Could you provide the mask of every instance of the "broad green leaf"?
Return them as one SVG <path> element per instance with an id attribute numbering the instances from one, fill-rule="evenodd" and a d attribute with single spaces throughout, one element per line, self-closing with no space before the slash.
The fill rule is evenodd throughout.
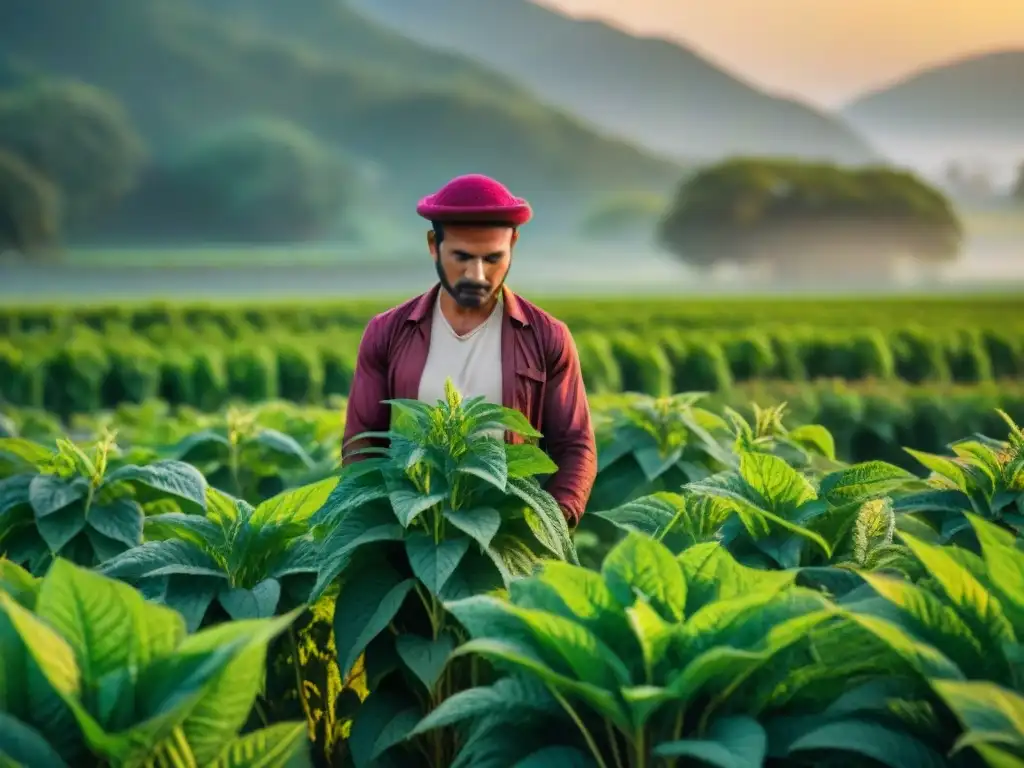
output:
<path id="1" fill-rule="evenodd" d="M 218 597 L 221 604 L 233 620 L 269 618 L 275 614 L 281 596 L 281 584 L 277 579 L 269 578 L 249 589 L 239 587 L 221 592 Z"/>
<path id="2" fill-rule="evenodd" d="M 770 512 L 784 512 L 795 509 L 804 503 L 816 498 L 816 493 L 808 480 L 778 457 L 765 453 L 743 453 L 740 458 L 740 475 L 746 482 L 769 506 Z"/>
<path id="3" fill-rule="evenodd" d="M 507 461 L 507 477 L 523 477 L 548 474 L 554 474 L 558 469 L 557 465 L 539 447 L 526 443 L 510 444 L 505 446 Z"/>
<path id="4" fill-rule="evenodd" d="M 277 430 L 264 428 L 254 437 L 254 442 L 278 456 L 287 459 L 295 459 L 308 468 L 313 467 L 314 463 L 312 459 L 303 447 L 292 437 Z"/>
<path id="5" fill-rule="evenodd" d="M 986 681 L 946 680 L 934 680 L 932 684 L 936 692 L 955 714 L 966 730 L 958 743 L 957 748 L 989 742 L 996 746 L 1012 744 L 1019 749 L 1024 747 L 1024 697 L 993 682 Z"/>
<path id="6" fill-rule="evenodd" d="M 489 547 L 501 524 L 501 514 L 495 509 L 484 506 L 470 509 L 460 510 L 445 509 L 443 514 L 446 520 L 456 528 L 469 536 L 484 548 Z"/>
<path id="7" fill-rule="evenodd" d="M 908 448 L 903 449 L 928 469 L 952 482 L 962 491 L 968 492 L 973 488 L 969 477 L 959 463 L 949 458 Z"/>
<path id="8" fill-rule="evenodd" d="M 348 744 L 354 768 L 369 768 L 384 752 L 405 740 L 422 717 L 422 713 L 412 696 L 386 689 L 372 691 L 354 715 Z"/>
<path id="9" fill-rule="evenodd" d="M 788 431 L 786 438 L 806 448 L 810 449 L 831 460 L 836 460 L 835 441 L 833 436 L 825 426 L 814 424 L 808 424 L 796 427 Z"/>
<path id="10" fill-rule="evenodd" d="M 574 564 L 578 564 L 578 557 L 563 513 L 555 500 L 531 479 L 509 477 L 507 491 L 529 505 L 524 512 L 524 516 L 539 543 L 553 554 Z"/>
<path id="11" fill-rule="evenodd" d="M 852 606 L 853 610 L 842 610 L 845 615 L 886 644 L 888 648 L 906 662 L 922 676 L 949 679 L 963 679 L 963 674 L 955 664 L 938 650 L 929 644 L 918 639 L 906 631 L 898 624 L 890 620 L 856 610 L 856 606 Z"/>
<path id="12" fill-rule="evenodd" d="M 197 546 L 201 549 L 219 549 L 228 545 L 227 531 L 219 524 L 206 516 L 176 512 L 148 515 L 143 522 L 144 537 L 149 541 L 181 539 Z"/>
<path id="13" fill-rule="evenodd" d="M 632 532 L 609 552 L 602 565 L 601 573 L 616 599 L 624 606 L 630 606 L 639 594 L 644 596 L 666 621 L 675 622 L 683 621 L 686 602 L 686 584 L 679 564 L 664 545 L 640 534 Z"/>
<path id="14" fill-rule="evenodd" d="M 182 726 L 199 766 L 212 762 L 244 725 L 250 714 L 256 695 L 264 686 L 268 644 L 291 625 L 302 608 L 272 619 L 233 621 L 187 636 L 178 648 L 178 653 L 183 656 L 215 653 L 225 648 L 233 649 L 227 661 L 203 688 L 203 695 L 191 708 Z"/>
<path id="15" fill-rule="evenodd" d="M 325 539 L 321 549 L 321 562 L 317 580 L 310 598 L 316 600 L 322 593 L 347 567 L 356 551 L 364 545 L 380 541 L 401 541 L 404 535 L 404 528 L 394 520 L 394 514 L 388 505 L 369 504 L 353 509 L 338 522 Z"/>
<path id="16" fill-rule="evenodd" d="M 546 561 L 539 572 L 532 577 L 513 581 L 509 589 L 513 602 L 521 607 L 542 610 L 576 621 L 594 632 L 622 659 L 633 659 L 641 651 L 623 608 L 599 573 L 586 568 L 556 561 Z"/>
<path id="17" fill-rule="evenodd" d="M 819 483 L 819 495 L 828 500 L 829 504 L 839 505 L 854 501 L 863 502 L 880 495 L 886 494 L 906 483 L 916 480 L 916 476 L 904 469 L 883 461 L 867 461 L 826 474 Z"/>
<path id="18" fill-rule="evenodd" d="M 12 765 L 20 765 L 29 768 L 67 768 L 67 764 L 40 733 L 28 725 L 1 711 L 0 712 L 0 758 L 7 758 L 13 761 Z"/>
<path id="19" fill-rule="evenodd" d="M 431 535 L 423 532 L 417 532 L 408 536 L 405 541 L 406 552 L 413 573 L 434 595 L 438 596 L 468 550 L 470 539 L 463 537 L 447 539 L 436 544 Z"/>
<path id="20" fill-rule="evenodd" d="M 29 504 L 30 497 L 29 493 L 32 480 L 36 475 L 26 473 L 12 476 L 0 480 L 0 515 L 5 515 L 16 507 Z"/>
<path id="21" fill-rule="evenodd" d="M 356 583 L 342 588 L 335 605 L 334 620 L 335 641 L 340 670 L 343 678 L 347 679 L 357 659 L 366 647 L 392 620 L 415 583 L 414 579 L 403 579 L 399 573 L 382 561 L 361 572 Z"/>
<path id="22" fill-rule="evenodd" d="M 86 518 L 87 524 L 105 536 L 120 542 L 130 547 L 139 546 L 142 542 L 144 512 L 136 501 L 126 498 L 117 498 L 106 504 L 93 504 L 89 509 Z"/>
<path id="23" fill-rule="evenodd" d="M 973 669 L 986 662 L 986 645 L 976 636 L 954 608 L 947 605 L 938 597 L 917 586 L 902 579 L 871 573 L 861 573 L 862 577 L 877 593 L 904 612 L 908 620 L 905 628 L 919 639 L 935 647 L 963 670 Z"/>
<path id="24" fill-rule="evenodd" d="M 21 605 L 30 611 L 34 610 L 36 600 L 41 582 L 40 578 L 32 575 L 25 569 L 6 559 L 0 558 L 0 589 L 8 594 Z"/>
<path id="25" fill-rule="evenodd" d="M 318 482 L 285 491 L 259 504 L 256 508 L 250 520 L 252 526 L 259 527 L 269 523 L 302 522 L 311 519 L 318 510 L 322 508 L 339 482 L 334 476 Z"/>
<path id="26" fill-rule="evenodd" d="M 14 460 L 18 466 L 24 469 L 38 469 L 46 464 L 53 454 L 43 446 L 28 439 L 15 437 L 9 437 L 0 439 L 0 455 Z"/>
<path id="27" fill-rule="evenodd" d="M 306 724 L 298 722 L 294 723 L 283 722 L 240 736 L 229 743 L 210 768 L 303 768 L 310 765 L 309 744 Z"/>
<path id="28" fill-rule="evenodd" d="M 30 482 L 28 493 L 30 503 L 38 519 L 52 514 L 84 498 L 89 490 L 89 482 L 84 478 L 78 477 L 66 481 L 54 475 L 40 474 L 33 477 Z"/>
<path id="29" fill-rule="evenodd" d="M 685 615 L 689 615 L 704 606 L 717 600 L 726 600 L 757 592 L 778 592 L 794 584 L 796 576 L 796 571 L 770 571 L 747 567 L 737 562 L 724 546 L 716 542 L 707 542 L 690 547 L 677 557 L 686 585 L 686 600 Z"/>
<path id="30" fill-rule="evenodd" d="M 471 443 L 469 450 L 463 456 L 456 467 L 456 472 L 476 476 L 505 493 L 509 474 L 504 442 L 493 438 L 479 438 Z"/>
<path id="31" fill-rule="evenodd" d="M 760 768 L 764 765 L 767 754 L 767 736 L 761 725 L 753 718 L 741 716 L 720 718 L 714 721 L 709 728 L 704 739 L 692 739 L 669 742 L 656 746 L 653 751 L 656 756 L 667 758 L 688 757 L 717 768 Z"/>
<path id="32" fill-rule="evenodd" d="M 128 465 L 115 470 L 107 475 L 104 480 L 104 485 L 109 485 L 119 482 L 128 482 L 136 488 L 142 500 L 169 496 L 192 505 L 202 510 L 206 510 L 206 493 L 207 483 L 201 472 L 193 466 L 182 461 L 166 460 L 143 466 Z"/>
<path id="33" fill-rule="evenodd" d="M 395 516 L 404 528 L 408 528 L 421 514 L 435 505 L 443 502 L 448 499 L 448 491 L 428 494 L 423 494 L 413 488 L 409 487 L 392 491 L 388 494 Z"/>
<path id="34" fill-rule="evenodd" d="M 686 510 L 685 499 L 677 494 L 660 492 L 639 498 L 609 510 L 595 511 L 586 513 L 602 518 L 627 531 L 634 531 L 651 536 L 655 536 L 670 526 L 677 516 L 685 514 Z"/>
<path id="35" fill-rule="evenodd" d="M 457 692 L 443 701 L 417 724 L 411 735 L 417 735 L 437 728 L 451 725 L 468 719 L 501 712 L 515 712 L 542 718 L 562 715 L 562 709 L 544 684 L 530 677 L 506 676 L 500 678 L 490 686 L 471 688 Z"/>
<path id="36" fill-rule="evenodd" d="M 944 768 L 949 765 L 944 756 L 908 733 L 892 729 L 878 723 L 858 720 L 847 720 L 825 724 L 795 740 L 789 747 L 789 754 L 808 752 L 839 755 L 847 752 L 869 758 L 891 768 Z"/>
<path id="37" fill-rule="evenodd" d="M 1016 538 L 1009 532 L 973 514 L 967 514 L 968 519 L 973 527 L 980 543 L 990 584 L 998 590 L 1000 601 L 1008 612 L 1014 610 L 1018 619 L 1024 616 L 1024 553 L 1018 548 Z M 1024 640 L 1020 635 L 1024 627 L 1024 622 L 1014 622 L 1018 639 Z"/>
<path id="38" fill-rule="evenodd" d="M 646 600 L 641 598 L 625 609 L 626 615 L 641 648 L 644 663 L 645 681 L 649 684 L 655 683 L 655 669 L 659 661 L 663 659 L 674 637 L 675 625 L 667 623 L 658 612 L 654 610 Z"/>
<path id="39" fill-rule="evenodd" d="M 146 542 L 125 552 L 117 557 L 102 563 L 97 570 L 103 575 L 132 582 L 139 579 L 171 575 L 206 576 L 226 579 L 227 575 L 213 557 L 191 542 L 176 540 Z"/>
<path id="40" fill-rule="evenodd" d="M 540 610 L 526 609 L 486 596 L 478 596 L 445 604 L 474 638 L 494 637 L 525 642 L 550 665 L 561 668 L 563 674 L 572 675 L 585 684 L 608 691 L 628 682 L 628 672 L 621 661 L 596 635 L 585 627 L 569 619 Z"/>
<path id="41" fill-rule="evenodd" d="M 72 649 L 83 680 L 88 684 L 94 684 L 102 677 L 122 667 L 143 668 L 156 657 L 169 653 L 185 635 L 185 627 L 181 617 L 172 610 L 146 602 L 138 592 L 129 586 L 58 559 L 53 565 L 42 583 L 36 607 L 38 617 L 56 629 Z"/>
<path id="42" fill-rule="evenodd" d="M 984 643 L 1012 642 L 1016 639 L 1012 627 L 995 596 L 966 568 L 961 565 L 943 548 L 922 542 L 908 533 L 900 533 L 901 537 L 914 554 L 927 568 L 930 575 L 940 586 L 945 595 L 974 634 Z"/>
<path id="43" fill-rule="evenodd" d="M 336 484 L 319 509 L 310 518 L 317 523 L 332 523 L 343 519 L 348 512 L 387 498 L 388 493 L 381 476 L 381 470 L 386 460 L 376 459 L 369 459 L 347 465 L 342 469 Z"/>
<path id="44" fill-rule="evenodd" d="M 397 638 L 395 646 L 399 657 L 424 685 L 428 692 L 432 691 L 456 645 L 453 635 L 443 631 L 436 640 L 411 634 L 403 634 Z"/>
<path id="45" fill-rule="evenodd" d="M 36 527 L 40 536 L 52 553 L 59 553 L 86 528 L 86 513 L 83 503 L 75 501 L 43 517 L 37 518 Z"/>

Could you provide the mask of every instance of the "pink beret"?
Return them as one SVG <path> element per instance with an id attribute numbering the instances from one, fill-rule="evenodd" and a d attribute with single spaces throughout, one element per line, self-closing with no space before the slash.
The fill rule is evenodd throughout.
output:
<path id="1" fill-rule="evenodd" d="M 525 199 L 514 197 L 505 186 L 495 180 L 481 174 L 470 174 L 454 178 L 435 193 L 420 200 L 417 206 L 417 213 L 424 218 L 434 221 L 506 221 L 515 226 L 521 226 L 532 218 L 532 209 Z"/>

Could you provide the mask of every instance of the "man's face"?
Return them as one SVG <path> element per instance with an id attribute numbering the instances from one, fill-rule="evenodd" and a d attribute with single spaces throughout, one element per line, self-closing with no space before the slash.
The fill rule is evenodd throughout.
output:
<path id="1" fill-rule="evenodd" d="M 476 308 L 486 305 L 500 290 L 510 267 L 512 249 L 518 237 L 518 233 L 510 227 L 495 227 L 464 225 L 444 225 L 444 234 L 439 253 L 435 243 L 434 231 L 428 232 L 428 241 L 441 284 L 463 308 Z"/>

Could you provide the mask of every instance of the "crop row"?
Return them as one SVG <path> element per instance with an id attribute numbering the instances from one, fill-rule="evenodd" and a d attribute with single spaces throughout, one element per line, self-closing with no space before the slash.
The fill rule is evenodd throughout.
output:
<path id="1" fill-rule="evenodd" d="M 843 382 L 792 383 L 776 382 L 750 382 L 704 397 L 705 407 L 717 412 L 729 407 L 752 419 L 752 402 L 775 408 L 784 404 L 787 423 L 822 425 L 834 435 L 836 454 L 844 460 L 857 462 L 880 458 L 902 466 L 913 465 L 903 446 L 940 453 L 949 443 L 965 434 L 989 434 L 1002 427 L 997 409 L 1024 423 L 1024 382 L 1007 382 L 965 386 L 948 384 L 910 385 L 898 382 L 847 383 Z M 209 413 L 187 406 L 173 406 L 163 400 L 151 400 L 141 404 L 122 404 L 115 409 L 76 415 L 65 425 L 57 415 L 32 408 L 6 407 L 6 432 L 50 443 L 67 430 L 87 440 L 97 439 L 105 427 L 113 428 L 122 440 L 134 445 L 171 445 L 201 430 L 228 425 L 228 413 L 246 414 L 252 422 L 296 437 L 309 454 L 316 457 L 338 455 L 345 416 L 345 397 L 336 396 L 319 405 L 303 405 L 281 400 L 239 405 Z M 599 440 L 605 441 L 611 412 L 634 395 L 593 395 L 590 401 Z"/>
<path id="2" fill-rule="evenodd" d="M 830 299 L 759 298 L 723 299 L 536 299 L 536 304 L 553 313 L 574 331 L 619 329 L 639 331 L 652 328 L 695 329 L 741 329 L 770 325 L 842 328 L 864 326 L 891 328 L 914 325 L 935 328 L 1024 326 L 1024 297 L 979 296 L 965 297 Z M 373 315 L 394 305 L 396 301 L 361 299 L 341 301 L 274 302 L 255 304 L 233 302 L 203 303 L 174 302 L 116 303 L 93 305 L 33 305 L 0 307 L 0 336 L 14 337 L 24 333 L 66 331 L 81 327 L 103 332 L 125 328 L 143 334 L 162 327 L 203 331 L 214 328 L 234 338 L 257 332 L 303 333 L 330 330 L 361 330 Z"/>
<path id="3" fill-rule="evenodd" d="M 0 400 L 16 405 L 39 407 L 66 416 L 159 397 L 171 403 L 192 405 L 209 412 L 232 399 L 253 402 L 276 398 L 313 404 L 349 391 L 360 335 L 358 331 L 292 335 L 254 334 L 235 340 L 216 334 L 136 334 L 128 331 L 99 334 L 80 330 L 75 333 L 36 335 L 0 342 Z M 791 329 L 771 331 L 679 331 L 664 328 L 643 333 L 583 331 L 575 335 L 586 385 L 591 393 L 627 391 L 659 395 L 677 391 L 728 391 L 734 384 L 757 380 L 811 381 L 822 379 L 976 383 L 1024 377 L 1024 336 L 1000 330 L 963 330 L 941 333 L 910 328 L 887 332 L 869 328 L 846 331 Z"/>
<path id="4" fill-rule="evenodd" d="M 556 466 L 531 442 L 508 446 L 489 437 L 495 423 L 534 438 L 520 414 L 496 407 L 468 409 L 450 387 L 443 402 L 395 422 L 388 452 L 340 472 L 304 452 L 305 435 L 263 427 L 234 410 L 169 445 L 119 445 L 106 433 L 95 444 L 0 438 L 0 585 L 0 651 L 11 670 L 0 703 L 0 755 L 14 765 L 79 766 L 186 764 L 225 768 L 254 765 L 450 768 L 469 765 L 647 766 L 698 763 L 719 766 L 881 765 L 890 768 L 1014 766 L 1024 761 L 1024 687 L 1018 672 L 1024 613 L 1020 574 L 1024 573 L 1024 432 L 1004 413 L 985 435 L 964 435 L 940 455 L 908 449 L 916 472 L 877 460 L 849 464 L 835 457 L 836 438 L 819 424 L 788 424 L 776 408 L 754 408 L 750 418 L 692 396 L 609 398 L 595 505 L 572 532 L 543 483 Z M 274 491 L 238 481 L 268 472 L 284 479 Z M 262 415 L 287 420 L 292 405 Z"/>

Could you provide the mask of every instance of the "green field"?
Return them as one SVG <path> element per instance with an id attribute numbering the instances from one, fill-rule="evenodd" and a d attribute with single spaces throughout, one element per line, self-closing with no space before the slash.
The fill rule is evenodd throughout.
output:
<path id="1" fill-rule="evenodd" d="M 449 400 L 394 420 L 388 452 L 340 469 L 347 390 L 361 327 L 388 302 L 54 305 L 0 309 L 0 699 L 0 764 L 6 766 L 415 767 L 571 765 L 604 768 L 700 765 L 752 768 L 1007 766 L 1024 764 L 1024 687 L 1017 673 L 1024 632 L 1024 431 L 1024 329 L 1019 297 L 973 299 L 541 302 L 570 324 L 583 362 L 598 443 L 598 474 L 581 522 L 572 531 L 543 483 L 556 466 L 532 441 L 509 446 L 485 436 L 494 420 L 534 438 L 517 413 Z"/>

